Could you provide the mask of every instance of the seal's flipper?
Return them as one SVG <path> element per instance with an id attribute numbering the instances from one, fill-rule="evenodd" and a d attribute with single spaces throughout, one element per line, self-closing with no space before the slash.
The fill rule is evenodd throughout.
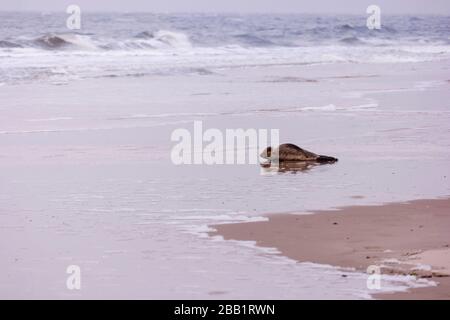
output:
<path id="1" fill-rule="evenodd" d="M 317 162 L 322 163 L 333 163 L 338 161 L 338 159 L 333 157 L 321 155 L 319 155 L 316 160 Z"/>

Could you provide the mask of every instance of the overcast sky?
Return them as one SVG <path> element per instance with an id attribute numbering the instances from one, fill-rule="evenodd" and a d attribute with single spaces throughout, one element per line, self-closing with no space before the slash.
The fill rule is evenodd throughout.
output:
<path id="1" fill-rule="evenodd" d="M 364 14 L 368 5 L 375 4 L 380 6 L 382 13 L 391 14 L 450 14 L 450 0 L 325 0 L 0 0 L 0 10 L 64 11 L 68 4 L 78 4 L 83 11 L 118 11 L 127 12 L 136 11 L 159 12 L 235 12 L 239 13 L 256 12 L 291 13 L 345 13 Z"/>

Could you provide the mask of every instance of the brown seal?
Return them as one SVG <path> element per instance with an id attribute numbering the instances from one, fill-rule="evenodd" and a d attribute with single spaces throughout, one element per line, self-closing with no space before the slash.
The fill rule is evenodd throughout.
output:
<path id="1" fill-rule="evenodd" d="M 301 148 L 293 144 L 282 144 L 274 149 L 269 146 L 262 152 L 260 156 L 270 161 L 287 162 L 305 162 L 328 163 L 334 163 L 338 161 L 338 159 L 330 156 L 318 155 L 314 153 Z"/>

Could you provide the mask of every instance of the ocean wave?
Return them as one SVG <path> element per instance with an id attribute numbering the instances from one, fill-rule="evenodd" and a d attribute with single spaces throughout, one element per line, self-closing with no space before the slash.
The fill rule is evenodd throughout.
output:
<path id="1" fill-rule="evenodd" d="M 260 46 L 273 46 L 276 44 L 275 43 L 269 40 L 250 34 L 238 34 L 240 35 L 235 35 L 234 38 L 237 39 L 240 44 L 248 45 L 253 46 L 259 47 Z"/>
<path id="2" fill-rule="evenodd" d="M 235 30 L 216 33 L 220 30 L 212 32 L 192 29 L 183 28 L 183 32 L 161 29 L 154 31 L 129 32 L 128 36 L 124 34 L 117 35 L 113 34 L 51 33 L 46 33 L 37 37 L 24 36 L 10 37 L 0 40 L 0 53 L 4 49 L 26 49 L 31 48 L 50 51 L 67 51 L 71 50 L 82 51 L 118 51 L 122 50 L 129 51 L 146 50 L 150 51 L 161 50 L 189 50 L 193 48 L 216 48 L 233 47 L 250 48 L 273 47 L 311 47 L 335 44 L 351 46 L 357 45 L 366 46 L 392 45 L 396 46 L 416 44 L 431 45 L 449 44 L 450 40 L 446 35 L 436 35 L 432 37 L 426 37 L 422 35 L 407 34 L 397 37 L 392 35 L 398 31 L 389 25 L 383 25 L 382 30 L 370 30 L 364 25 L 341 24 L 336 26 L 317 26 L 301 30 L 297 27 L 283 29 L 254 27 L 253 29 Z"/>
<path id="3" fill-rule="evenodd" d="M 19 48 L 23 47 L 21 45 L 10 41 L 4 40 L 0 40 L 0 48 Z"/>
<path id="4" fill-rule="evenodd" d="M 24 17 L 18 16 L 13 29 L 0 18 L 0 57 L 1 61 L 0 84 L 47 81 L 56 85 L 79 79 L 113 77 L 141 77 L 149 75 L 199 74 L 208 76 L 221 73 L 222 68 L 242 68 L 258 66 L 333 63 L 389 63 L 437 61 L 450 59 L 449 17 L 384 17 L 381 30 L 369 30 L 365 25 L 365 20 L 358 17 L 338 16 L 331 18 L 288 15 L 282 16 L 268 15 L 236 16 L 166 15 L 151 16 L 132 15 L 112 17 L 108 14 L 95 14 L 96 21 L 91 21 L 82 32 L 67 32 L 65 28 L 56 26 L 31 16 L 29 25 L 20 24 Z M 37 25 L 42 33 L 35 34 Z M 301 80 L 284 79 L 281 81 L 305 81 Z"/>
<path id="5" fill-rule="evenodd" d="M 160 31 L 152 32 L 145 31 L 136 35 L 134 39 L 125 43 L 131 44 L 135 44 L 142 45 L 154 48 L 191 48 L 192 44 L 190 41 L 188 36 L 184 33 L 165 30 L 158 30 Z"/>
<path id="6" fill-rule="evenodd" d="M 346 37 L 339 40 L 339 42 L 344 43 L 342 44 L 355 45 L 362 45 L 366 43 L 357 37 L 353 36 L 351 37 Z"/>
<path id="7" fill-rule="evenodd" d="M 36 38 L 26 39 L 19 37 L 16 41 L 4 40 L 0 40 L 0 48 L 29 48 L 54 51 L 75 50 L 79 51 L 106 50 L 132 50 L 155 49 L 188 49 L 192 48 L 192 44 L 186 34 L 182 33 L 164 30 L 159 30 L 155 32 L 144 31 L 127 39 L 120 39 L 95 37 L 92 35 L 73 33 L 47 33 Z"/>
<path id="8" fill-rule="evenodd" d="M 145 31 L 138 34 L 130 39 L 126 39 L 121 41 L 104 39 L 98 41 L 99 45 L 95 45 L 91 38 L 76 39 L 76 41 L 71 41 L 70 44 L 76 44 L 78 48 L 87 48 L 85 47 L 100 49 L 112 50 L 116 49 L 121 50 L 148 49 L 188 49 L 192 47 L 192 45 L 187 35 L 182 33 L 164 30 L 160 30 L 155 32 L 151 32 Z M 63 40 L 68 41 L 64 37 Z M 85 41 L 79 41 L 81 40 L 87 40 Z"/>
<path id="9" fill-rule="evenodd" d="M 34 44 L 45 49 L 61 49 L 66 48 L 87 49 L 91 50 L 99 48 L 93 41 L 90 36 L 75 34 L 67 33 L 65 34 L 47 34 L 39 37 L 33 41 Z"/>
<path id="10" fill-rule="evenodd" d="M 372 30 L 368 29 L 366 25 L 361 25 L 341 24 L 343 25 L 336 26 L 335 30 L 343 34 L 354 33 L 362 35 L 365 35 L 371 33 L 384 33 L 393 34 L 397 33 L 397 30 L 393 27 L 388 25 L 384 25 L 379 29 L 374 29 Z"/>
<path id="11" fill-rule="evenodd" d="M 349 24 L 344 24 L 342 25 L 337 26 L 337 29 L 342 31 L 346 31 L 353 30 L 356 28 Z"/>
<path id="12" fill-rule="evenodd" d="M 335 29 L 338 33 L 345 34 L 351 33 L 356 34 L 365 34 L 374 30 L 369 30 L 366 25 L 358 25 L 344 24 L 336 27 Z M 377 30 L 378 29 L 375 29 L 375 33 Z"/>

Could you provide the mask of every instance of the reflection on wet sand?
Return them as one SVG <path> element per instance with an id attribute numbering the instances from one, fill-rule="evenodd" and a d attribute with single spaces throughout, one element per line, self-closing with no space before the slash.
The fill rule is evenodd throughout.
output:
<path id="1" fill-rule="evenodd" d="M 308 171 L 313 168 L 317 166 L 325 165 L 328 163 L 319 163 L 315 161 L 282 161 L 278 163 L 268 161 L 270 162 L 260 163 L 263 173 L 268 173 L 266 174 L 275 173 L 294 173 Z"/>

